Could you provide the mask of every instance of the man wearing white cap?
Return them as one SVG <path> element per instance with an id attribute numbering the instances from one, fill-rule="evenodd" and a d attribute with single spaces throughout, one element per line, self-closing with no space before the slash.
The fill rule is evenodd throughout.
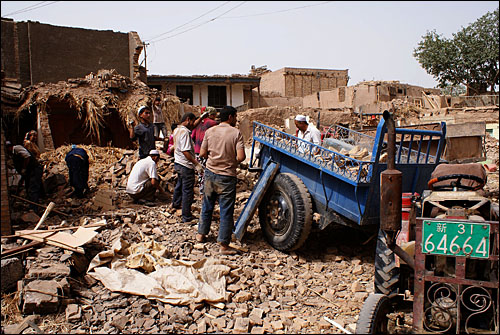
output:
<path id="1" fill-rule="evenodd" d="M 126 191 L 134 201 L 134 203 L 145 203 L 150 201 L 154 201 L 154 197 L 157 190 L 161 196 L 166 196 L 166 193 L 160 185 L 156 165 L 160 158 L 160 154 L 158 150 L 151 150 L 148 157 L 140 160 L 133 166 L 127 182 Z"/>
<path id="2" fill-rule="evenodd" d="M 298 130 L 297 137 L 306 141 L 311 142 L 318 145 L 321 145 L 321 134 L 319 130 L 312 124 L 308 124 L 306 117 L 303 115 L 297 115 L 295 118 L 295 124 Z M 304 145 L 299 145 L 299 150 L 302 154 L 304 151 Z"/>

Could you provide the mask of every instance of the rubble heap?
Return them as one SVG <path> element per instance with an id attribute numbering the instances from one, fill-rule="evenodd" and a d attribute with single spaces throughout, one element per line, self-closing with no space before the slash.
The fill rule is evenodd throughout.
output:
<path id="1" fill-rule="evenodd" d="M 337 227 L 334 232 L 313 232 L 311 240 L 302 250 L 287 254 L 276 251 L 263 239 L 257 219 L 252 219 L 242 242 L 232 240 L 231 245 L 240 250 L 242 255 L 230 256 L 219 256 L 216 238 L 218 229 L 219 211 L 217 206 L 208 242 L 200 244 L 195 241 L 196 225 L 182 223 L 180 212 L 170 208 L 169 201 L 159 202 L 153 207 L 131 204 L 123 189 L 130 169 L 137 159 L 131 151 L 112 147 L 83 146 L 90 158 L 90 193 L 86 199 L 69 199 L 67 183 L 59 185 L 46 201 L 54 201 L 60 213 L 52 213 L 40 229 L 67 229 L 73 231 L 75 227 L 99 223 L 98 233 L 92 241 L 83 245 L 84 254 L 49 245 L 37 248 L 14 258 L 23 271 L 19 273 L 17 291 L 2 295 L 2 327 L 6 333 L 19 333 L 29 331 L 33 324 L 44 332 L 71 333 L 110 332 L 156 333 L 160 332 L 193 333 L 215 332 L 262 333 L 299 332 L 304 333 L 335 332 L 335 328 L 322 317 L 326 316 L 353 331 L 357 316 L 364 300 L 372 290 L 374 240 L 368 235 Z M 217 259 L 230 269 L 226 276 L 225 298 L 222 305 L 197 302 L 185 305 L 176 305 L 118 291 L 111 291 L 87 272 L 90 263 L 99 253 L 110 251 L 118 240 L 129 245 L 152 241 L 166 251 L 164 257 L 173 260 L 196 262 L 210 258 Z M 250 194 L 257 177 L 243 166 L 238 171 L 238 181 L 235 218 L 239 216 Z M 64 157 L 71 147 L 63 146 L 41 156 L 49 174 L 67 176 Z M 162 153 L 158 168 L 167 192 L 171 193 L 175 181 L 172 158 Z M 2 239 L 2 250 L 20 246 L 25 239 L 19 238 Z M 193 213 L 197 217 L 201 210 L 201 198 L 196 187 Z M 25 223 L 19 214 L 13 221 L 16 231 L 38 220 Z M 13 212 L 22 213 L 28 209 L 21 201 L 14 203 Z"/>

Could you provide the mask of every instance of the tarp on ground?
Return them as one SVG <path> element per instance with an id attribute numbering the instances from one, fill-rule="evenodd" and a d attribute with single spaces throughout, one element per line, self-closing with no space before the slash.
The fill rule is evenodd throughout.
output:
<path id="1" fill-rule="evenodd" d="M 213 258 L 209 258 L 198 261 L 187 261 L 171 259 L 163 257 L 168 253 L 164 246 L 153 241 L 144 242 L 130 245 L 120 237 L 115 242 L 110 250 L 104 251 L 95 256 L 91 262 L 87 273 L 100 282 L 108 289 L 114 292 L 120 292 L 143 296 L 149 299 L 154 299 L 174 305 L 187 305 L 194 303 L 207 302 L 219 307 L 225 301 L 226 291 L 226 276 L 230 271 L 230 267 Z"/>

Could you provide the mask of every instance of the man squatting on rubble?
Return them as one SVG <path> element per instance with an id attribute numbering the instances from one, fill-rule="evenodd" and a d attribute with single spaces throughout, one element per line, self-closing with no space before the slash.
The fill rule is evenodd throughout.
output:
<path id="1" fill-rule="evenodd" d="M 236 195 L 237 176 L 236 171 L 238 164 L 245 160 L 246 156 L 244 148 L 243 138 L 239 130 L 235 128 L 237 120 L 236 109 L 231 106 L 225 106 L 220 113 L 220 117 L 221 123 L 207 130 L 200 150 L 200 156 L 207 159 L 205 174 L 205 186 L 203 198 L 201 215 L 198 227 L 198 233 L 195 238 L 200 243 L 205 241 L 206 237 L 209 232 L 214 208 L 216 200 L 218 199 L 220 208 L 220 223 L 217 241 L 220 243 L 220 254 L 235 254 L 236 250 L 229 245 L 234 224 L 234 210 Z"/>
<path id="2" fill-rule="evenodd" d="M 183 222 L 190 222 L 195 219 L 191 212 L 191 207 L 194 197 L 195 169 L 198 174 L 203 173 L 203 166 L 196 159 L 194 151 L 194 144 L 191 135 L 191 130 L 196 127 L 203 118 L 207 117 L 208 113 L 204 112 L 198 119 L 193 113 L 187 113 L 182 116 L 180 123 L 175 129 L 173 134 L 174 142 L 174 169 L 177 174 L 177 181 L 174 190 L 172 202 L 172 207 L 176 209 L 182 208 L 182 218 Z"/>
<path id="3" fill-rule="evenodd" d="M 43 184 L 42 182 L 43 168 L 35 157 L 25 148 L 21 145 L 13 145 L 9 140 L 6 143 L 7 154 L 13 159 L 14 167 L 24 181 L 28 200 L 35 203 L 38 203 L 43 194 Z M 35 204 L 30 204 L 30 208 L 35 211 L 38 209 Z"/>
<path id="4" fill-rule="evenodd" d="M 134 127 L 133 126 L 135 122 L 130 120 L 129 125 L 129 131 L 130 139 L 134 141 L 138 138 L 139 150 L 139 159 L 142 159 L 148 157 L 150 150 L 155 150 L 156 148 L 155 140 L 162 140 L 155 137 L 154 126 L 151 120 L 151 109 L 146 106 L 141 106 L 138 110 L 138 115 L 140 123 Z"/>
<path id="5" fill-rule="evenodd" d="M 158 150 L 150 150 L 149 156 L 136 162 L 132 169 L 127 182 L 126 191 L 134 201 L 134 203 L 144 203 L 153 201 L 157 190 L 159 193 L 160 197 L 166 197 L 167 195 L 163 188 L 161 187 L 157 170 L 157 164 L 160 158 L 160 154 Z"/>
<path id="6" fill-rule="evenodd" d="M 67 164 L 69 172 L 69 182 L 72 187 L 74 187 L 74 191 L 71 196 L 75 196 L 79 198 L 83 198 L 85 193 L 89 191 L 88 181 L 89 173 L 89 158 L 87 152 L 83 148 L 79 148 L 74 144 L 73 144 L 70 151 L 66 154 L 65 160 Z"/>
<path id="7" fill-rule="evenodd" d="M 297 129 L 297 137 L 306 141 L 311 142 L 318 145 L 321 145 L 321 133 L 313 124 L 309 124 L 305 116 L 303 115 L 297 115 L 295 118 L 295 125 Z M 300 143 L 298 148 L 301 153 L 305 153 L 304 152 L 305 147 L 303 143 Z"/>

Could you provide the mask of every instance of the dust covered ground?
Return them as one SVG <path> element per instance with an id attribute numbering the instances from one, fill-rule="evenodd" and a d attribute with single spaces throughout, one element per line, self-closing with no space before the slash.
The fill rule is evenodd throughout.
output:
<path id="1" fill-rule="evenodd" d="M 372 232 L 365 232 L 345 227 L 331 226 L 320 232 L 313 231 L 303 248 L 289 254 L 276 251 L 263 238 L 257 218 L 252 220 L 242 241 L 233 240 L 232 245 L 241 251 L 239 256 L 220 256 L 216 239 L 218 228 L 218 205 L 207 243 L 201 244 L 194 240 L 197 229 L 196 223 L 186 224 L 181 222 L 180 212 L 170 209 L 170 200 L 159 202 L 153 207 L 132 204 L 123 190 L 128 175 L 117 173 L 127 157 L 132 163 L 136 160 L 129 150 L 91 146 L 83 146 L 90 155 L 90 194 L 84 199 L 74 199 L 67 196 L 70 191 L 68 185 L 64 183 L 56 187 L 45 202 L 54 201 L 58 210 L 70 216 L 51 213 L 41 229 L 77 226 L 85 222 L 105 221 L 94 241 L 84 246 L 86 265 L 97 252 L 109 249 L 119 235 L 132 244 L 151 239 L 167 248 L 169 258 L 192 261 L 214 258 L 229 266 L 231 270 L 226 277 L 226 303 L 222 309 L 206 303 L 198 303 L 185 306 L 176 306 L 130 294 L 110 291 L 99 282 L 86 274 L 86 267 L 80 268 L 64 249 L 47 245 L 24 254 L 25 273 L 30 267 L 59 262 L 67 264 L 71 268 L 70 291 L 61 301 L 58 312 L 36 317 L 35 324 L 45 333 L 108 333 L 113 332 L 136 333 L 156 333 L 160 332 L 193 333 L 213 332 L 218 333 L 250 332 L 257 333 L 333 333 L 341 332 L 322 317 L 326 316 L 352 331 L 364 300 L 373 289 L 373 258 L 375 243 Z M 15 291 L 2 296 L 2 326 L 8 332 L 21 324 L 24 317 L 20 312 L 18 304 L 23 297 Z M 45 177 L 58 174 L 68 177 L 63 157 L 70 147 L 61 147 L 56 150 L 42 155 L 46 169 Z M 258 176 L 243 169 L 238 169 L 238 191 L 235 218 L 240 213 Z M 14 215 L 14 230 L 33 228 L 36 222 L 24 222 L 22 215 L 28 211 L 27 204 L 15 199 L 12 203 Z M 164 185 L 171 194 L 175 180 L 171 159 L 162 153 L 159 170 L 165 178 Z M 113 187 L 113 209 L 105 211 L 97 205 L 97 195 L 103 190 L 109 191 Z M 67 309 L 70 304 L 80 306 L 78 317 L 67 316 Z M 21 238 L 2 239 L 2 245 L 12 246 L 24 242 Z M 201 207 L 201 199 L 198 194 L 193 205 L 194 214 L 198 217 Z M 32 327 L 27 326 L 23 333 L 35 332 Z"/>
<path id="2" fill-rule="evenodd" d="M 202 244 L 194 241 L 198 225 L 182 223 L 180 212 L 170 209 L 170 199 L 159 201 L 152 207 L 133 204 L 125 193 L 125 185 L 131 167 L 137 159 L 133 151 L 110 147 L 84 146 L 90 157 L 90 192 L 85 199 L 68 198 L 71 188 L 58 175 L 68 177 L 64 157 L 70 147 L 64 146 L 42 155 L 45 168 L 45 179 L 52 178 L 51 191 L 43 203 L 55 202 L 57 210 L 67 215 L 51 213 L 41 229 L 79 226 L 85 223 L 104 222 L 93 241 L 83 246 L 86 254 L 83 258 L 61 248 L 48 245 L 26 252 L 21 257 L 27 274 L 34 266 L 49 267 L 55 263 L 66 264 L 71 270 L 67 287 L 59 298 L 59 306 L 55 314 L 28 316 L 21 314 L 22 294 L 15 290 L 2 294 L 2 331 L 26 333 L 134 333 L 344 333 L 323 318 L 334 320 L 349 331 L 354 332 L 357 318 L 364 301 L 373 290 L 374 258 L 376 238 L 374 229 L 364 230 L 332 225 L 321 231 L 313 231 L 303 247 L 294 252 L 285 253 L 274 250 L 264 239 L 256 216 L 251 222 L 242 241 L 233 240 L 231 244 L 241 252 L 237 256 L 220 256 L 216 239 L 218 228 L 218 211 L 217 206 L 208 241 Z M 119 236 L 131 244 L 154 240 L 167 250 L 166 257 L 185 261 L 216 260 L 230 268 L 226 276 L 225 299 L 223 306 L 201 302 L 184 305 L 174 305 L 136 295 L 108 290 L 103 284 L 86 273 L 89 262 L 98 252 L 109 250 Z M 242 210 L 257 179 L 256 175 L 243 168 L 238 170 L 238 188 L 235 219 Z M 38 220 L 24 216 L 28 211 L 28 203 L 12 198 L 13 230 L 32 229 Z M 162 153 L 158 167 L 163 185 L 171 195 L 175 181 L 172 158 Z M 488 160 L 498 165 L 498 141 L 488 137 L 487 146 Z M 498 172 L 488 173 L 488 191 L 497 191 L 495 201 L 498 201 Z M 2 249 L 22 245 L 24 238 L 2 238 Z M 195 187 L 194 215 L 199 216 L 202 201 Z M 98 202 L 104 191 L 113 200 L 108 208 Z"/>

